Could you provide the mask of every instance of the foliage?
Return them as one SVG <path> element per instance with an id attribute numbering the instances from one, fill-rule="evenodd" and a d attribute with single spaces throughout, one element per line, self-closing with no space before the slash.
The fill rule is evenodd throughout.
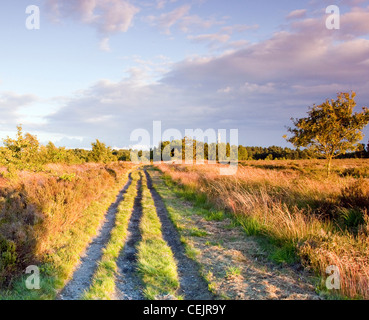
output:
<path id="1" fill-rule="evenodd" d="M 113 156 L 111 148 L 106 146 L 105 143 L 100 142 L 97 138 L 96 142 L 92 144 L 92 150 L 89 155 L 88 160 L 91 162 L 104 163 L 108 163 L 118 159 L 114 156 Z"/>
<path id="2" fill-rule="evenodd" d="M 130 161 L 130 150 L 113 150 L 108 146 L 98 140 L 92 144 L 92 150 L 78 149 L 68 149 L 64 147 L 56 147 L 54 143 L 50 141 L 45 145 L 41 145 L 36 136 L 27 133 L 23 134 L 22 126 L 18 125 L 15 139 L 8 137 L 3 140 L 4 147 L 0 147 L 0 164 L 6 167 L 8 176 L 14 176 L 18 170 L 42 171 L 44 165 L 51 163 L 70 164 L 82 164 L 87 162 L 106 163 L 117 161 Z"/>
<path id="3" fill-rule="evenodd" d="M 23 134 L 21 124 L 17 128 L 17 132 L 16 139 L 12 139 L 9 137 L 3 140 L 4 148 L 1 149 L 0 154 L 0 163 L 6 166 L 11 170 L 18 169 L 34 169 L 39 167 L 40 163 L 39 146 L 39 142 L 36 137 L 28 133 Z"/>
<path id="4" fill-rule="evenodd" d="M 90 237 L 81 237 L 85 228 L 90 233 L 94 224 L 99 225 L 99 220 L 92 222 L 87 220 L 98 215 L 102 216 L 106 209 L 95 212 L 98 205 L 106 201 L 106 193 L 114 189 L 112 195 L 115 199 L 118 184 L 132 165 L 110 164 L 108 168 L 104 165 L 88 164 L 73 166 L 49 164 L 44 172 L 19 172 L 19 180 L 7 178 L 7 187 L 0 188 L 0 287 L 4 288 L 12 282 L 15 276 L 19 275 L 28 265 L 43 263 L 50 263 L 59 270 L 62 278 L 69 275 L 73 268 L 71 261 L 78 258 L 78 254 L 75 250 L 84 250 L 84 244 L 79 241 L 88 241 Z M 93 213 L 86 213 L 90 206 L 94 206 Z M 115 176 L 109 173 L 107 169 L 115 171 Z M 62 258 L 63 254 L 75 256 Z M 106 203 L 107 207 L 111 203 Z"/>
<path id="5" fill-rule="evenodd" d="M 364 107 L 362 113 L 353 113 L 356 104 L 354 99 L 356 95 L 353 91 L 352 93 L 339 93 L 336 100 L 326 100 L 323 104 L 316 106 L 315 104 L 308 112 L 308 117 L 297 119 L 292 119 L 295 128 L 288 127 L 288 131 L 292 133 L 292 137 L 286 139 L 297 147 L 305 147 L 321 154 L 327 159 L 327 173 L 329 176 L 331 163 L 333 158 L 350 151 L 356 151 L 360 146 L 358 143 L 363 137 L 361 130 L 369 123 L 369 109 Z"/>

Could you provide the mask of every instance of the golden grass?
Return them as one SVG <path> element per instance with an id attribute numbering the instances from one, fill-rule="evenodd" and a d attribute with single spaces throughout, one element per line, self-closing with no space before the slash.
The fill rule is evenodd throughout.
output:
<path id="1" fill-rule="evenodd" d="M 42 172 L 37 173 L 25 171 L 19 171 L 15 177 L 6 179 L 5 187 L 0 188 L 0 249 L 7 258 L 0 261 L 0 286 L 10 284 L 14 277 L 21 273 L 28 265 L 41 263 L 52 260 L 60 252 L 78 237 L 78 233 L 86 229 L 88 234 L 92 232 L 89 226 L 81 226 L 77 231 L 75 227 L 81 221 L 89 221 L 85 214 L 90 214 L 88 208 L 92 205 L 103 201 L 108 191 L 115 190 L 120 183 L 122 179 L 133 166 L 132 164 L 112 164 L 108 165 L 90 164 L 72 166 L 64 165 L 52 165 Z M 61 261 L 57 264 L 69 264 L 69 261 Z"/>
<path id="2" fill-rule="evenodd" d="M 237 217 L 253 221 L 259 232 L 268 236 L 281 245 L 292 245 L 303 262 L 325 277 L 326 268 L 330 265 L 335 265 L 340 269 L 341 285 L 340 293 L 351 298 L 369 298 L 368 274 L 369 266 L 368 217 L 366 211 L 366 200 L 369 193 L 369 179 L 361 178 L 360 183 L 353 175 L 347 174 L 347 169 L 365 173 L 369 165 L 368 160 L 335 160 L 334 174 L 328 179 L 324 177 L 324 161 L 309 161 L 254 161 L 240 167 L 234 176 L 219 176 L 219 165 L 158 165 L 159 169 L 168 175 L 175 181 L 194 191 L 206 194 L 209 201 L 221 209 L 225 209 L 231 212 Z M 362 213 L 364 220 L 358 227 L 357 232 L 343 228 L 340 224 L 340 213 L 344 209 Z"/>

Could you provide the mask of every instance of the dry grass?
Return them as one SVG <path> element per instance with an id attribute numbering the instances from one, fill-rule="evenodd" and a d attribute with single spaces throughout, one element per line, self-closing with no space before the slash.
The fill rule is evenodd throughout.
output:
<path id="1" fill-rule="evenodd" d="M 369 164 L 368 160 L 335 160 L 334 174 L 327 180 L 324 175 L 324 161 L 254 161 L 240 167 L 234 176 L 219 176 L 219 165 L 200 166 L 180 165 L 159 165 L 160 169 L 189 190 L 206 194 L 209 201 L 221 209 L 225 209 L 233 213 L 243 225 L 248 233 L 260 233 L 268 236 L 280 246 L 292 247 L 304 263 L 325 277 L 326 268 L 330 265 L 335 265 L 340 269 L 341 283 L 340 293 L 351 298 L 369 298 L 368 274 L 369 270 L 368 216 L 366 212 L 369 195 L 369 180 L 364 176 Z"/>
<path id="2" fill-rule="evenodd" d="M 84 165 L 51 165 L 43 172 L 36 173 L 25 171 L 18 172 L 16 176 L 11 179 L 3 179 L 3 187 L 0 187 L 0 250 L 2 254 L 0 265 L 0 285 L 9 285 L 15 276 L 21 273 L 27 265 L 43 262 L 64 246 L 68 240 L 73 238 L 69 230 L 87 213 L 86 209 L 94 202 L 102 198 L 107 190 L 114 187 L 132 165 L 128 164 L 114 164 L 108 165 L 86 164 Z"/>

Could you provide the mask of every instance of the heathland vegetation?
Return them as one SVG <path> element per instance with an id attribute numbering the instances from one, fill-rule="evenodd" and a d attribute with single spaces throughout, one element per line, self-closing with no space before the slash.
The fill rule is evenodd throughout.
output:
<path id="1" fill-rule="evenodd" d="M 314 272 L 322 281 L 316 286 L 320 294 L 326 293 L 327 267 L 334 266 L 339 270 L 340 288 L 329 292 L 335 296 L 369 299 L 369 159 L 369 147 L 359 143 L 362 138 L 361 130 L 369 122 L 369 110 L 364 108 L 362 113 L 353 114 L 354 98 L 353 94 L 339 94 L 337 100 L 331 100 L 310 109 L 306 118 L 292 120 L 295 128 L 287 128 L 292 135 L 289 139 L 298 149 L 274 147 L 264 148 L 209 144 L 186 138 L 175 141 L 165 141 L 149 151 L 137 151 L 137 155 L 151 159 L 168 149 L 170 159 L 183 160 L 190 151 L 192 159 L 205 159 L 205 165 L 153 163 L 159 171 L 135 170 L 139 165 L 131 162 L 131 150 L 115 150 L 98 140 L 91 144 L 91 150 L 58 148 L 51 142 L 42 146 L 36 136 L 22 132 L 22 127 L 18 125 L 16 139 L 6 138 L 0 148 L 0 297 L 8 299 L 53 299 L 71 277 L 83 253 L 96 234 L 110 206 L 123 186 L 127 187 L 113 216 L 114 220 L 96 269 L 91 274 L 91 285 L 81 294 L 84 299 L 112 299 L 117 290 L 118 260 L 125 248 L 136 251 L 126 270 L 136 269 L 143 297 L 150 299 L 169 298 L 179 299 L 189 297 L 196 298 L 197 291 L 207 298 L 210 292 L 221 297 L 241 297 L 230 283 L 234 278 L 245 287 L 250 271 L 239 261 L 246 261 L 241 249 L 256 239 L 263 255 L 275 263 L 285 265 L 303 265 L 306 269 Z M 224 156 L 229 157 L 238 150 L 238 171 L 232 176 L 219 175 L 220 162 L 209 166 L 207 160 L 221 160 Z M 38 265 L 42 274 L 40 291 L 25 290 L 24 271 L 29 265 Z M 198 273 L 189 258 L 198 261 L 202 275 L 206 279 L 208 288 L 198 280 L 196 289 L 190 280 L 184 280 L 187 273 L 196 278 Z M 224 272 L 213 273 L 216 259 L 229 262 L 224 276 L 218 276 Z M 167 220 L 169 216 L 181 237 L 177 239 Z M 224 240 L 229 250 L 224 252 L 220 242 Z M 227 259 L 229 251 L 237 258 Z M 236 228 L 249 238 L 242 238 Z M 130 284 L 132 293 L 137 284 Z M 230 239 L 231 229 L 235 239 Z"/>
<path id="2" fill-rule="evenodd" d="M 334 160 L 334 170 L 328 179 L 325 173 L 325 163 L 320 160 L 307 161 L 257 161 L 245 162 L 233 176 L 218 176 L 218 166 L 210 166 L 172 165 L 162 164 L 157 167 L 181 186 L 190 199 L 194 197 L 213 205 L 219 210 L 225 210 L 232 214 L 248 235 L 256 235 L 268 240 L 273 249 L 270 257 L 277 262 L 286 263 L 300 262 L 326 279 L 326 267 L 333 265 L 339 267 L 341 279 L 341 288 L 337 293 L 353 298 L 368 298 L 369 264 L 369 220 L 367 210 L 369 206 L 369 160 Z M 326 287 L 322 282 L 321 290 Z"/>
<path id="3" fill-rule="evenodd" d="M 35 135 L 23 134 L 19 125 L 16 139 L 6 138 L 0 152 L 0 222 L 0 287 L 6 292 L 7 288 L 18 288 L 11 294 L 31 294 L 31 291 L 24 290 L 24 282 L 18 280 L 28 265 L 42 265 L 43 290 L 37 292 L 38 296 L 52 297 L 56 294 L 54 288 L 61 287 L 70 275 L 82 252 L 94 234 L 106 211 L 121 186 L 123 180 L 127 179 L 128 171 L 135 166 L 128 162 L 122 163 L 108 161 L 106 153 L 99 158 L 100 163 L 79 161 L 73 152 L 64 148 L 57 148 L 51 143 L 41 147 Z M 88 156 L 91 157 L 106 147 L 97 142 Z"/>

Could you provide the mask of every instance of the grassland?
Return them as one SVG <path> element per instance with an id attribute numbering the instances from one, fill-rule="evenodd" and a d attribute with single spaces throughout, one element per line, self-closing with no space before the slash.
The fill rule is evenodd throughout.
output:
<path id="1" fill-rule="evenodd" d="M 280 266 L 266 259 L 265 249 L 260 246 L 255 236 L 248 236 L 230 213 L 217 209 L 195 190 L 186 189 L 171 179 L 169 175 L 165 175 L 155 170 L 149 170 L 155 188 L 165 203 L 169 216 L 180 235 L 187 257 L 195 261 L 208 290 L 215 299 L 250 300 L 287 299 L 297 299 L 305 300 L 318 299 L 313 286 L 313 279 L 309 273 L 297 271 L 285 265 Z"/>
<path id="2" fill-rule="evenodd" d="M 81 256 L 93 239 L 110 205 L 116 203 L 115 212 L 104 243 L 101 259 L 94 259 L 97 266 L 83 299 L 113 299 L 115 290 L 122 291 L 119 281 L 125 281 L 121 274 L 117 277 L 118 270 L 128 267 L 132 272 L 124 276 L 137 276 L 137 281 L 118 297 L 140 297 L 148 299 L 180 299 L 195 298 L 199 295 L 226 299 L 317 299 L 310 272 L 314 272 L 319 281 L 314 284 L 321 297 L 359 299 L 369 299 L 369 216 L 369 160 L 360 159 L 334 160 L 331 176 L 327 177 L 323 160 L 269 161 L 248 161 L 240 163 L 237 173 L 231 176 L 219 176 L 220 165 L 175 165 L 163 164 L 136 170 L 136 166 L 130 163 L 67 165 L 49 164 L 41 171 L 35 172 L 18 170 L 12 175 L 0 175 L 0 299 L 53 299 L 72 276 Z M 26 290 L 24 270 L 30 265 L 38 265 L 41 272 L 41 290 Z M 340 275 L 340 290 L 326 289 L 327 267 L 334 265 L 338 268 Z M 134 251 L 134 260 L 121 261 L 127 242 Z M 127 182 L 131 172 L 131 183 L 119 202 L 115 196 Z M 188 275 L 199 277 L 199 271 L 202 276 L 193 285 Z M 308 273 L 306 279 L 299 266 Z"/>
<path id="3" fill-rule="evenodd" d="M 117 260 L 124 246 L 126 240 L 128 224 L 130 220 L 134 205 L 134 201 L 137 194 L 137 183 L 139 174 L 136 170 L 132 174 L 132 181 L 127 191 L 124 195 L 124 201 L 122 201 L 118 207 L 118 211 L 116 217 L 115 226 L 111 232 L 110 239 L 107 245 L 103 250 L 103 254 L 93 277 L 91 286 L 85 294 L 84 292 L 83 299 L 88 300 L 110 300 L 114 296 L 117 268 Z"/>
<path id="4" fill-rule="evenodd" d="M 324 162 L 316 160 L 312 161 L 254 161 L 242 163 L 235 176 L 219 176 L 219 166 L 162 165 L 158 166 L 162 172 L 179 184 L 188 198 L 200 202 L 207 202 L 216 208 L 230 213 L 247 234 L 267 239 L 273 249 L 272 260 L 282 263 L 301 263 L 321 276 L 322 282 L 318 289 L 323 293 L 325 289 L 326 268 L 331 265 L 338 266 L 340 273 L 340 290 L 328 292 L 330 296 L 367 299 L 369 295 L 368 284 L 369 265 L 368 216 L 369 182 L 367 174 L 369 166 L 368 160 L 336 160 L 333 165 L 333 174 L 326 179 Z"/>
<path id="5" fill-rule="evenodd" d="M 147 181 L 145 175 L 143 176 L 142 207 L 143 215 L 140 224 L 142 239 L 138 247 L 138 270 L 145 285 L 144 294 L 147 299 L 154 300 L 169 296 L 173 299 L 180 299 L 176 292 L 179 287 L 179 282 L 177 270 L 177 265 L 172 252 L 170 248 L 163 238 L 162 231 L 162 226 L 156 211 L 155 203 L 147 186 Z"/>
<path id="6" fill-rule="evenodd" d="M 128 163 L 107 165 L 92 164 L 80 165 L 48 165 L 43 172 L 19 171 L 13 178 L 1 178 L 0 199 L 1 218 L 0 229 L 0 244 L 2 253 L 0 266 L 1 294 L 2 299 L 54 299 L 58 289 L 62 288 L 71 275 L 84 250 L 95 234 L 109 206 L 113 202 L 120 188 L 124 185 L 128 178 L 128 173 L 134 166 Z M 30 265 L 40 266 L 41 290 L 26 290 L 24 279 L 24 269 Z"/>

